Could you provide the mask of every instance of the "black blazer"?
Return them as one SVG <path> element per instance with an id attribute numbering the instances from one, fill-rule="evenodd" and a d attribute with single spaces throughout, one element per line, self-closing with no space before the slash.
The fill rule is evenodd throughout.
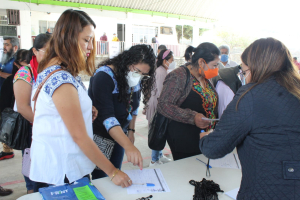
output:
<path id="1" fill-rule="evenodd" d="M 231 152 L 236 146 L 242 167 L 242 179 L 239 193 L 237 199 L 240 200 L 264 199 L 277 200 L 300 200 L 300 101 L 283 87 L 279 85 L 275 79 L 271 78 L 266 82 L 255 87 L 242 98 L 236 111 L 236 105 L 238 100 L 241 96 L 253 84 L 249 84 L 240 88 L 233 100 L 228 106 L 221 118 L 214 131 L 200 140 L 200 148 L 203 154 L 209 158 L 220 158 Z"/>

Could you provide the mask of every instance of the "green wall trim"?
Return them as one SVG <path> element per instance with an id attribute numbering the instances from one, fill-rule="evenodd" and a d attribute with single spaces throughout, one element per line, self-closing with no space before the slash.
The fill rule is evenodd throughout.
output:
<path id="1" fill-rule="evenodd" d="M 172 14 L 168 13 L 150 11 L 134 9 L 125 8 L 108 6 L 97 5 L 68 2 L 57 1 L 53 0 L 10 0 L 13 1 L 23 2 L 30 3 L 43 4 L 61 6 L 73 7 L 82 8 L 89 8 L 101 10 L 116 11 L 122 12 L 126 12 L 149 15 L 154 16 L 162 16 L 162 17 L 182 19 L 197 21 L 206 22 L 212 22 L 216 21 L 216 20 L 201 18 L 183 15 Z"/>

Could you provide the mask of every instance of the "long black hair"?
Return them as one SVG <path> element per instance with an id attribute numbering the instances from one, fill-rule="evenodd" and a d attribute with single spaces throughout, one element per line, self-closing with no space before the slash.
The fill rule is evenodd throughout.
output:
<path id="1" fill-rule="evenodd" d="M 128 82 L 126 77 L 129 71 L 129 66 L 140 63 L 144 63 L 150 66 L 149 76 L 152 77 L 144 81 L 142 78 L 141 86 L 144 97 L 143 102 L 146 106 L 151 95 L 151 91 L 153 86 L 155 82 L 155 75 L 154 77 L 155 69 L 155 55 L 151 46 L 142 44 L 143 45 L 139 45 L 133 46 L 128 50 L 126 50 L 114 58 L 105 60 L 104 62 L 100 63 L 98 67 L 109 65 L 113 65 L 117 83 L 118 84 L 119 94 L 118 100 L 128 105 L 128 100 L 131 94 L 128 94 L 129 88 Z"/>
<path id="2" fill-rule="evenodd" d="M 38 50 L 44 47 L 47 42 L 50 41 L 51 35 L 51 34 L 42 33 L 37 36 L 36 37 L 34 41 L 33 46 L 29 51 L 27 55 L 26 62 L 29 63 L 30 63 L 31 59 L 34 54 L 32 49 L 35 48 L 37 50 Z"/>
<path id="3" fill-rule="evenodd" d="M 164 60 L 168 60 L 173 56 L 173 52 L 171 50 L 168 55 L 163 59 L 163 55 L 167 50 L 167 49 L 165 50 L 161 50 L 157 58 L 156 66 L 159 67 L 159 66 L 163 66 L 163 62 Z"/>

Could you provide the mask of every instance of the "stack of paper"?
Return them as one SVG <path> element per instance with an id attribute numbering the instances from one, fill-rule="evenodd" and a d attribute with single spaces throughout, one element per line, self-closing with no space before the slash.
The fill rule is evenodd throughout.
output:
<path id="1" fill-rule="evenodd" d="M 228 153 L 225 157 L 218 159 L 210 159 L 210 166 L 214 167 L 223 168 L 228 168 L 241 169 L 241 167 L 239 159 L 237 155 L 238 154 L 231 153 L 229 155 Z"/>

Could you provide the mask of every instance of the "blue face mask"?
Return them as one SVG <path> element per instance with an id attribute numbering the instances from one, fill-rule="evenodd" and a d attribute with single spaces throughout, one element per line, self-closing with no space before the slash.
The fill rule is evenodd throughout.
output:
<path id="1" fill-rule="evenodd" d="M 227 62 L 229 57 L 228 55 L 224 54 L 222 54 L 221 56 L 221 60 L 220 58 L 221 62 Z"/>

